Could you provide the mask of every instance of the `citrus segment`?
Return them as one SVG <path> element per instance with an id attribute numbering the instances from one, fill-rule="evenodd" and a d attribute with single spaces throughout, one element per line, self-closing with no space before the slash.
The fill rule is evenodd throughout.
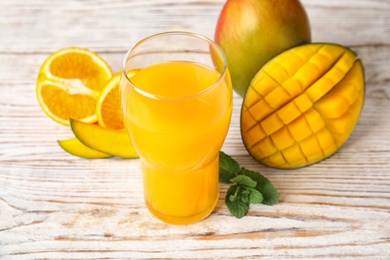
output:
<path id="1" fill-rule="evenodd" d="M 96 107 L 96 101 L 94 97 L 90 95 L 80 94 L 74 94 L 70 95 L 66 88 L 63 87 L 63 85 L 53 82 L 48 81 L 40 82 L 39 89 L 39 102 L 44 111 L 57 122 L 67 125 L 66 121 L 69 121 L 69 118 L 73 118 L 77 120 L 82 120 L 85 122 L 92 122 L 96 121 L 95 109 Z"/>
<path id="2" fill-rule="evenodd" d="M 122 116 L 120 94 L 119 88 L 120 88 L 121 73 L 117 73 L 107 82 L 99 97 L 97 103 L 96 112 L 98 124 L 102 126 L 114 129 L 124 129 L 123 117 Z M 136 70 L 133 70 L 126 73 L 129 78 L 136 74 Z"/>
<path id="3" fill-rule="evenodd" d="M 108 64 L 97 54 L 86 49 L 72 47 L 59 50 L 51 54 L 44 62 L 39 71 L 36 87 L 36 91 L 38 102 L 45 113 L 51 118 L 57 122 L 65 125 L 69 125 L 69 119 L 72 118 L 85 122 L 94 122 L 97 120 L 95 112 L 96 110 L 96 101 L 101 91 L 105 84 L 112 76 L 112 71 Z"/>

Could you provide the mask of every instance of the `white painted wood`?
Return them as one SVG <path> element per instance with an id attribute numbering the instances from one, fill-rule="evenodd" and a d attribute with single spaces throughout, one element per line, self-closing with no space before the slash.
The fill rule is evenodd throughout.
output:
<path id="1" fill-rule="evenodd" d="M 301 259 L 390 259 L 390 253 L 390 65 L 390 0 L 302 1 L 308 11 L 313 31 L 313 41 L 324 41 L 345 44 L 357 52 L 364 64 L 367 84 L 365 108 L 357 126 L 347 143 L 331 158 L 312 166 L 295 170 L 277 170 L 261 166 L 249 156 L 242 145 L 239 128 L 240 97 L 235 96 L 233 122 L 223 150 L 231 155 L 247 168 L 259 171 L 271 179 L 281 194 L 281 202 L 275 206 L 252 206 L 249 215 L 239 221 L 230 215 L 223 202 L 227 187 L 221 185 L 221 198 L 214 213 L 204 221 L 193 225 L 179 226 L 165 224 L 152 217 L 143 204 L 142 185 L 138 160 L 109 159 L 99 160 L 85 160 L 66 154 L 55 141 L 72 136 L 70 129 L 52 122 L 41 110 L 35 96 L 35 82 L 40 65 L 51 52 L 63 47 L 76 46 L 88 48 L 101 54 L 115 71 L 119 71 L 124 53 L 142 37 L 165 30 L 180 29 L 192 31 L 213 37 L 216 21 L 224 1 L 157 0 L 151 1 L 129 0 L 103 1 L 58 1 L 40 0 L 36 1 L 2 0 L 0 6 L 0 259 L 28 259 L 165 258 L 224 258 Z"/>

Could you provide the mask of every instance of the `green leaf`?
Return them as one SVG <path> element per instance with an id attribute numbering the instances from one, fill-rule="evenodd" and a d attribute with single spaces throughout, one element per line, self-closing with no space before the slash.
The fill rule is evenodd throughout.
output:
<path id="1" fill-rule="evenodd" d="M 230 202 L 235 202 L 237 198 L 237 196 L 235 195 L 230 195 L 229 198 Z"/>
<path id="2" fill-rule="evenodd" d="M 259 204 L 263 202 L 263 198 L 264 199 L 262 194 L 257 190 L 253 188 L 248 188 L 249 191 L 250 189 L 249 200 L 250 204 Z"/>
<path id="3" fill-rule="evenodd" d="M 228 190 L 225 199 L 226 206 L 232 215 L 238 218 L 244 217 L 248 212 L 251 204 L 257 204 L 262 203 L 268 205 L 273 205 L 279 203 L 279 195 L 273 184 L 268 179 L 257 172 L 248 170 L 240 167 L 238 163 L 228 155 L 221 151 L 219 154 L 219 179 L 220 183 L 232 184 Z"/>
<path id="4" fill-rule="evenodd" d="M 230 201 L 233 202 L 237 200 L 238 197 L 239 199 L 239 195 L 241 188 L 239 186 L 235 186 L 237 187 L 234 192 L 234 194 L 230 195 L 229 198 Z"/>
<path id="5" fill-rule="evenodd" d="M 240 170 L 240 167 L 238 163 L 232 158 L 228 155 L 221 151 L 220 150 L 219 157 L 219 182 L 222 183 L 227 183 L 225 184 L 231 183 L 231 179 L 235 177 Z"/>
<path id="6" fill-rule="evenodd" d="M 249 177 L 244 175 L 239 175 L 229 180 L 232 182 L 245 186 L 252 188 L 255 188 L 257 184 L 258 183 Z"/>
<path id="7" fill-rule="evenodd" d="M 263 199 L 262 203 L 268 205 L 273 205 L 278 203 L 279 201 L 279 195 L 276 189 L 273 185 L 267 178 L 256 172 L 245 169 L 242 169 L 241 174 L 249 177 L 253 180 L 257 182 L 256 189 L 257 190 L 261 193 L 264 199 Z"/>
<path id="8" fill-rule="evenodd" d="M 249 202 L 247 203 L 242 202 L 241 199 L 236 199 L 233 201 L 229 200 L 230 196 L 234 196 L 236 195 L 236 191 L 239 187 L 236 185 L 232 185 L 228 190 L 225 198 L 225 202 L 227 207 L 231 214 L 237 218 L 241 218 L 245 216 L 248 213 L 249 209 Z M 241 194 L 237 194 L 237 198 L 240 197 Z"/>
<path id="9" fill-rule="evenodd" d="M 241 193 L 240 197 L 239 197 L 242 202 L 248 204 L 250 204 L 250 191 L 246 189 L 244 189 Z"/>

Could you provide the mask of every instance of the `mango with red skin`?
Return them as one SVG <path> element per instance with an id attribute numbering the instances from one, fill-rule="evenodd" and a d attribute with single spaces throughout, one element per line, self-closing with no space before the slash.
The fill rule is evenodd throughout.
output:
<path id="1" fill-rule="evenodd" d="M 228 67 L 231 75 L 234 90 L 240 95 L 244 96 L 250 82 L 254 76 L 266 62 L 278 54 L 295 46 L 311 42 L 311 32 L 309 20 L 306 12 L 299 0 L 228 0 L 225 4 L 218 19 L 215 34 L 215 41 L 223 50 L 227 58 Z"/>

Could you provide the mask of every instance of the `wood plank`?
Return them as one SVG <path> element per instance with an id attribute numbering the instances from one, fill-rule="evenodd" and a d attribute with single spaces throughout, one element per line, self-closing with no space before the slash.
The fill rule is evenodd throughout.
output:
<path id="1" fill-rule="evenodd" d="M 1 19 L 6 22 L 0 23 L 1 40 L 0 51 L 5 52 L 41 52 L 50 53 L 60 48 L 72 45 L 90 48 L 100 52 L 107 51 L 124 51 L 128 49 L 145 36 L 166 30 L 187 30 L 199 33 L 212 38 L 214 34 L 215 26 L 219 13 L 225 1 L 220 0 L 208 1 L 169 1 L 161 0 L 147 1 L 148 5 L 143 1 L 79 1 L 75 0 L 65 1 L 35 1 L 31 3 L 7 0 L 2 2 Z M 350 45 L 385 45 L 389 43 L 388 30 L 390 23 L 389 13 L 390 9 L 387 0 L 363 1 L 350 0 L 346 1 L 329 1 L 325 4 L 317 1 L 302 1 L 308 13 L 312 27 L 313 35 L 313 41 L 327 41 Z M 21 35 L 34 35 L 25 40 Z"/>
<path id="2" fill-rule="evenodd" d="M 70 129 L 52 121 L 41 111 L 35 96 L 35 82 L 40 65 L 51 52 L 63 47 L 74 46 L 85 47 L 97 52 L 111 65 L 114 71 L 120 71 L 123 56 L 128 49 L 144 36 L 165 30 L 180 29 L 197 32 L 212 38 L 217 17 L 225 1 L 220 0 L 202 1 L 182 0 L 126 1 L 122 0 L 108 1 L 56 1 L 40 0 L 32 2 L 4 0 L 0 4 L 0 122 L 0 259 L 32 259 L 161 258 L 189 258 L 334 259 L 387 259 L 390 254 L 390 123 L 388 114 L 390 110 L 389 66 L 390 52 L 390 5 L 388 0 L 302 1 L 307 9 L 313 29 L 313 41 L 334 42 L 350 46 L 363 61 L 367 86 L 365 106 L 361 117 L 350 139 L 335 155 L 313 166 L 292 170 L 280 170 L 264 167 L 249 156 L 241 141 L 239 116 L 242 99 L 235 94 L 233 120 L 223 150 L 234 157 L 244 167 L 261 172 L 272 181 L 280 193 L 281 201 L 275 206 L 253 205 L 247 217 L 239 220 L 231 216 L 224 203 L 227 186 L 221 185 L 220 199 L 212 215 L 200 223 L 182 226 L 168 225 L 152 217 L 144 206 L 139 161 L 120 159 L 87 160 L 68 155 L 57 145 L 56 140 L 73 136 Z"/>

